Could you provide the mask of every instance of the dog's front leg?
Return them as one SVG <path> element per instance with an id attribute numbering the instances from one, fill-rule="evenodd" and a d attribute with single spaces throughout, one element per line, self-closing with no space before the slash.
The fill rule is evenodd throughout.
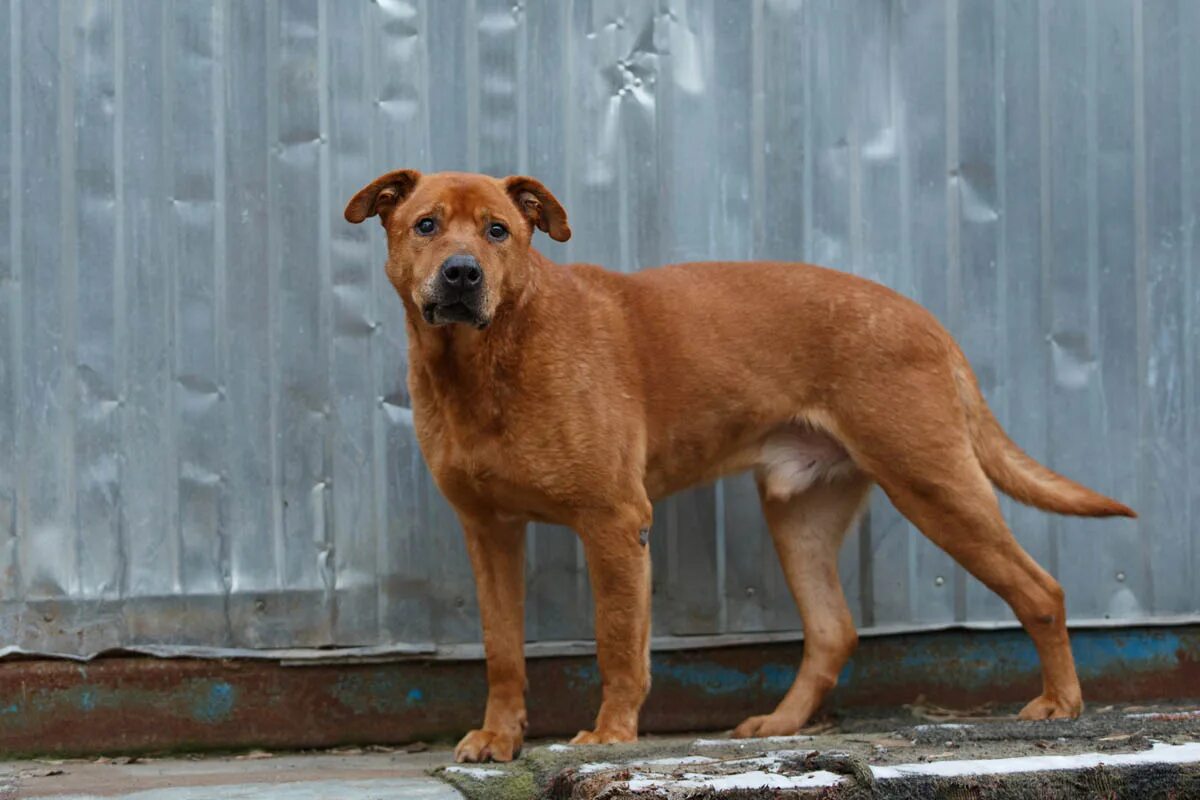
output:
<path id="1" fill-rule="evenodd" d="M 576 526 L 584 544 L 594 600 L 597 653 L 603 685 L 603 697 L 594 730 L 580 732 L 572 741 L 575 745 L 636 741 L 639 711 L 650 687 L 649 659 L 651 567 L 647 538 L 650 524 L 649 505 L 646 501 L 645 510 L 633 508 L 587 520 Z"/>
<path id="2" fill-rule="evenodd" d="M 459 512 L 476 581 L 478 602 L 481 614 L 488 682 L 488 698 L 483 726 L 465 735 L 454 750 L 457 762 L 494 760 L 509 761 L 520 751 L 526 727 L 524 641 L 524 574 L 525 523 L 504 521 L 495 518 L 481 519 Z"/>

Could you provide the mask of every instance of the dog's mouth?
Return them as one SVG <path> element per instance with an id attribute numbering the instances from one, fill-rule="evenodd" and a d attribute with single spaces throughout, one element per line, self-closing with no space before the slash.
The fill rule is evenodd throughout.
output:
<path id="1" fill-rule="evenodd" d="M 432 325 L 438 325 L 462 323 L 469 324 L 481 330 L 487 327 L 490 321 L 482 315 L 481 311 L 462 301 L 445 303 L 431 302 L 425 304 L 421 312 L 426 322 Z"/>

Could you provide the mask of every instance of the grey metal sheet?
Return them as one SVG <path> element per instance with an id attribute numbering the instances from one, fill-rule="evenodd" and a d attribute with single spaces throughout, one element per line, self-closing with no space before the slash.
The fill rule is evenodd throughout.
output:
<path id="1" fill-rule="evenodd" d="M 19 570 L 19 539 L 16 526 L 17 500 L 17 445 L 19 367 L 18 352 L 20 339 L 17 312 L 21 303 L 17 253 L 19 235 L 12 224 L 17 214 L 14 204 L 20 196 L 19 175 L 13 157 L 15 146 L 12 131 L 20 127 L 19 103 L 13 102 L 14 74 L 20 74 L 14 67 L 20 51 L 17 47 L 19 12 L 9 3 L 0 8 L 0 78 L 0 136 L 5 137 L 0 144 L 0 601 L 6 610 L 0 614 L 5 630 L 11 630 L 14 618 L 8 610 L 19 606 L 23 585 Z"/>
<path id="2" fill-rule="evenodd" d="M 247 649 L 461 644 L 478 640 L 473 583 L 457 523 L 420 460 L 408 404 L 404 316 L 381 270 L 385 246 L 375 225 L 347 226 L 339 215 L 344 199 L 375 174 L 401 166 L 536 174 L 565 202 L 576 234 L 570 243 L 541 242 L 546 255 L 628 269 L 706 257 L 810 260 L 877 279 L 925 303 L 960 339 L 998 416 L 1031 455 L 1136 506 L 1141 519 L 1101 522 L 1058 518 L 1002 501 L 1018 539 L 1065 583 L 1072 620 L 1142 621 L 1200 615 L 1200 355 L 1198 132 L 1200 7 L 1184 0 L 873 1 L 574 0 L 570 2 L 380 0 L 375 3 L 61 0 L 0 6 L 0 245 L 0 645 L 83 655 L 118 645 Z M 739 476 L 660 502 L 652 540 L 657 636 L 732 635 L 794 630 L 799 624 L 748 478 Z M 923 538 L 877 493 L 839 561 L 855 618 L 870 631 L 1012 621 L 1005 606 Z M 591 599 L 580 546 L 567 530 L 533 525 L 528 546 L 528 637 L 540 643 L 588 637 Z"/>

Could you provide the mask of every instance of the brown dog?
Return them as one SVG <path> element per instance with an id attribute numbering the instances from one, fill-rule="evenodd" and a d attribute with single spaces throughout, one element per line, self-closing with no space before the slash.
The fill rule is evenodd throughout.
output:
<path id="1" fill-rule="evenodd" d="M 575 736 L 574 743 L 632 742 L 649 684 L 650 566 L 648 543 L 652 501 L 687 487 L 753 468 L 772 535 L 804 624 L 805 651 L 795 683 L 773 713 L 749 718 L 735 729 L 735 736 L 793 734 L 815 712 L 858 640 L 835 569 L 840 542 L 876 482 L 919 529 L 1007 602 L 1033 639 L 1042 662 L 1043 692 L 1020 712 L 1027 719 L 1078 716 L 1083 703 L 1068 641 L 1062 589 L 1017 545 L 1000 513 L 993 485 L 1020 501 L 1054 512 L 1089 516 L 1134 515 L 1133 511 L 1038 464 L 1009 440 L 986 405 L 967 361 L 948 333 L 922 308 L 885 287 L 854 276 L 809 265 L 780 263 L 706 263 L 670 266 L 622 276 L 591 265 L 556 266 L 529 246 L 535 227 L 561 242 L 571 236 L 565 212 L 553 195 L 533 178 L 444 173 L 428 176 L 404 169 L 381 176 L 353 196 L 344 214 L 354 224 L 378 214 L 388 237 L 387 275 L 406 307 L 413 416 L 422 451 L 440 488 L 460 516 L 476 577 L 490 690 L 483 726 L 465 735 L 455 751 L 458 761 L 507 760 L 520 750 L 526 725 L 523 638 L 524 531 L 529 520 L 570 525 L 583 541 L 595 600 L 596 638 L 604 695 L 594 729 Z"/>

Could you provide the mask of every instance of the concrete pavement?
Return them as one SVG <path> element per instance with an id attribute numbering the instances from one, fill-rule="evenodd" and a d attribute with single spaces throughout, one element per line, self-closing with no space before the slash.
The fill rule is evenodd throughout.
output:
<path id="1" fill-rule="evenodd" d="M 859 798 L 915 798 L 957 792 L 954 796 L 996 798 L 1032 796 L 1138 798 L 1161 796 L 1200 797 L 1200 708 L 1195 703 L 1139 707 L 1097 707 L 1075 721 L 1020 722 L 989 707 L 974 714 L 956 714 L 925 705 L 896 709 L 891 716 L 845 717 L 796 737 L 733 741 L 722 735 L 648 737 L 634 745 L 577 748 L 557 742 L 532 742 L 513 764 L 453 765 L 450 749 L 366 747 L 316 752 L 275 754 L 259 751 L 224 756 L 23 761 L 0 764 L 0 799 L 87 800 L 419 800 L 514 800 L 546 796 L 618 800 L 622 798 Z"/>

